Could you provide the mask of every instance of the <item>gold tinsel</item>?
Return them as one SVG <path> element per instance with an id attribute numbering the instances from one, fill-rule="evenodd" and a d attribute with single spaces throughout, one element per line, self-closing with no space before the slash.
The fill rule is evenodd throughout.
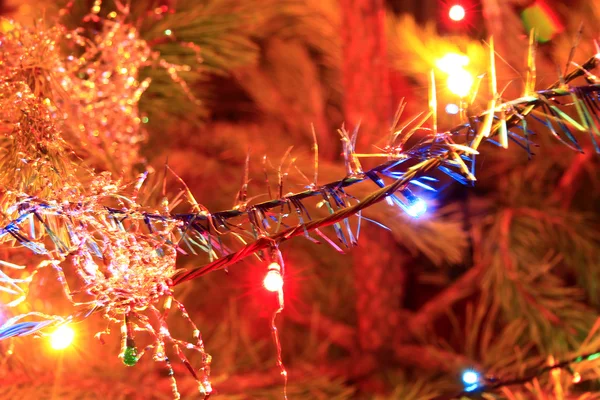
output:
<path id="1" fill-rule="evenodd" d="M 42 321 L 29 332 L 44 333 L 50 327 L 75 321 L 97 312 L 111 323 L 120 325 L 123 337 L 121 356 L 127 365 L 133 365 L 146 352 L 152 352 L 154 359 L 172 367 L 166 353 L 171 349 L 188 368 L 197 381 L 200 393 L 207 394 L 211 391 L 208 375 L 209 356 L 205 353 L 199 331 L 193 324 L 183 306 L 175 299 L 168 283 L 175 270 L 176 239 L 172 236 L 178 222 L 168 221 L 154 224 L 154 232 L 143 231 L 144 224 L 134 222 L 127 226 L 108 210 L 113 207 L 135 213 L 143 209 L 136 200 L 146 174 L 129 186 L 120 183 L 121 177 L 132 178 L 135 165 L 142 162 L 138 145 L 146 138 L 138 108 L 139 99 L 150 82 L 137 80 L 141 69 L 155 63 L 177 81 L 179 71 L 190 68 L 170 64 L 161 59 L 139 35 L 135 26 L 128 22 L 126 7 L 100 19 L 98 1 L 84 20 L 94 22 L 96 31 L 92 33 L 82 28 L 70 30 L 59 23 L 49 28 L 39 25 L 29 29 L 11 20 L 1 20 L 0 90 L 0 244 L 35 253 L 24 266 L 0 260 L 0 300 L 14 307 L 26 300 L 29 286 L 40 268 L 53 268 L 74 310 L 70 315 L 54 315 L 43 310 L 13 311 L 14 317 L 3 325 L 9 327 L 24 321 Z M 173 303 L 193 328 L 193 343 L 171 337 L 165 320 Z M 184 350 L 200 353 L 202 364 L 198 373 L 183 354 Z M 133 336 L 139 332 L 148 333 L 151 339 L 146 347 L 138 351 Z M 165 199 L 156 212 L 168 212 L 168 203 Z M 175 379 L 171 376 L 174 398 L 179 397 Z"/>

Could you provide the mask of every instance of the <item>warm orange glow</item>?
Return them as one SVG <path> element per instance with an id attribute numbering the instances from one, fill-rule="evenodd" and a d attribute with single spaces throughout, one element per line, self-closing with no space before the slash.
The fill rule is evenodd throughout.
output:
<path id="1" fill-rule="evenodd" d="M 464 19 L 466 14 L 465 11 L 464 7 L 460 5 L 453 5 L 449 10 L 449 18 L 454 21 L 458 22 Z"/>
<path id="2" fill-rule="evenodd" d="M 55 350 L 62 350 L 68 347 L 72 342 L 74 338 L 75 334 L 74 330 L 68 325 L 63 325 L 56 329 L 50 336 L 50 346 Z"/>
<path id="3" fill-rule="evenodd" d="M 464 68 L 470 63 L 469 57 L 463 54 L 455 53 L 451 52 L 436 60 L 436 67 L 447 75 L 447 87 L 450 92 L 460 97 L 464 97 L 470 93 L 474 80 L 474 76 Z"/>
<path id="4" fill-rule="evenodd" d="M 474 79 L 472 75 L 467 71 L 463 69 L 459 69 L 448 75 L 447 81 L 447 86 L 449 91 L 454 94 L 462 98 L 468 95 L 474 83 Z"/>
<path id="5" fill-rule="evenodd" d="M 461 70 L 469 64 L 469 57 L 465 55 L 456 53 L 448 53 L 436 61 L 436 66 L 442 71 L 448 74 L 450 74 L 458 70 Z"/>

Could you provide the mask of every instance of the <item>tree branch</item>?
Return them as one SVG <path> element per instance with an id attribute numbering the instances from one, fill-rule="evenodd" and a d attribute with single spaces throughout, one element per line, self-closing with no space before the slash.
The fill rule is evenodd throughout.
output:
<path id="1" fill-rule="evenodd" d="M 408 345 L 400 344 L 393 347 L 395 357 L 402 365 L 413 366 L 423 369 L 441 371 L 450 373 L 454 373 L 460 369 L 467 366 L 472 367 L 479 367 L 473 361 L 462 355 L 440 349 L 434 346 L 414 345 Z"/>
<path id="2" fill-rule="evenodd" d="M 591 151 L 575 155 L 573 160 L 569 167 L 562 176 L 552 196 L 553 200 L 561 201 L 564 209 L 568 208 L 572 200 L 573 196 L 579 185 L 579 176 L 583 173 L 586 163 L 590 161 L 594 153 Z"/>
<path id="3" fill-rule="evenodd" d="M 293 309 L 287 308 L 285 314 L 285 318 L 301 325 L 309 326 L 316 331 L 319 336 L 344 349 L 352 353 L 356 351 L 358 342 L 357 343 L 356 331 L 354 327 L 332 320 L 315 310 L 311 313 L 302 313 Z"/>
<path id="4" fill-rule="evenodd" d="M 483 263 L 479 263 L 465 273 L 448 287 L 439 293 L 431 299 L 424 305 L 408 320 L 407 329 L 399 331 L 394 342 L 404 342 L 410 335 L 420 335 L 429 324 L 434 321 L 444 313 L 455 303 L 469 296 L 474 293 L 477 287 L 477 283 L 484 270 Z"/>

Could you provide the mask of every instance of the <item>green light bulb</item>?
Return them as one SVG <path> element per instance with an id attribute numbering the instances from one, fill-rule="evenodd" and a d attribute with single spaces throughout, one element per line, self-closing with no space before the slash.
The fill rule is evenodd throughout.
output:
<path id="1" fill-rule="evenodd" d="M 133 366 L 137 364 L 138 360 L 138 352 L 136 348 L 137 347 L 131 346 L 133 347 L 127 346 L 125 349 L 123 359 L 123 363 L 128 366 Z"/>

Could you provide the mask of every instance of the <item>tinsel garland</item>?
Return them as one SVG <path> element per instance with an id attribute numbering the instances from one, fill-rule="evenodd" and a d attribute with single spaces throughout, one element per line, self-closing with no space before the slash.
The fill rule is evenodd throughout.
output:
<path id="1" fill-rule="evenodd" d="M 276 279 L 271 287 L 279 294 L 280 312 L 283 307 L 282 280 L 286 270 L 278 245 L 300 234 L 315 242 L 323 241 L 340 248 L 319 229 L 332 225 L 337 241 L 348 248 L 357 242 L 360 232 L 360 212 L 385 198 L 415 217 L 424 211 L 425 204 L 411 191 L 415 188 L 434 190 L 439 178 L 431 175 L 435 170 L 462 184 L 474 183 L 476 159 L 481 143 L 488 142 L 506 148 L 509 140 L 532 154 L 530 121 L 539 121 L 551 135 L 575 151 L 582 151 L 575 133 L 588 133 L 598 152 L 600 86 L 591 71 L 599 63 L 596 55 L 547 90 L 533 91 L 535 80 L 531 75 L 523 97 L 505 102 L 496 92 L 493 54 L 491 50 L 490 92 L 493 96 L 485 113 L 465 115 L 466 123 L 440 134 L 434 121 L 434 132 L 408 148 L 409 137 L 431 116 L 435 122 L 436 104 L 433 100 L 430 112 L 406 133 L 395 132 L 384 152 L 376 156 L 386 158 L 383 163 L 364 172 L 355 145 L 357 132 L 340 131 L 348 176 L 334 182 L 319 185 L 316 179 L 302 192 L 283 195 L 283 181 L 280 173 L 278 198 L 259 203 L 249 203 L 244 187 L 234 209 L 212 213 L 197 202 L 188 190 L 184 196 L 191 209 L 186 214 L 171 211 L 182 202 L 180 197 L 170 203 L 166 197 L 154 208 L 142 200 L 147 174 L 126 185 L 108 175 L 78 166 L 77 158 L 98 152 L 110 152 L 105 143 L 117 143 L 128 151 L 116 155 L 120 168 L 128 168 L 134 163 L 141 132 L 138 101 L 149 82 L 137 82 L 139 69 L 160 59 L 141 38 L 125 17 L 100 18 L 97 11 L 90 15 L 104 27 L 93 41 L 61 26 L 44 31 L 31 31 L 11 22 L 0 38 L 5 49 L 0 70 L 3 148 L 0 175 L 1 243 L 15 247 L 22 246 L 43 258 L 34 269 L 0 260 L 0 291 L 15 297 L 7 305 L 14 306 L 25 300 L 28 286 L 39 268 L 54 267 L 66 296 L 78 310 L 68 317 L 34 312 L 12 317 L 0 329 L 0 339 L 36 333 L 98 313 L 121 327 L 123 342 L 121 356 L 127 365 L 134 365 L 144 353 L 152 351 L 155 359 L 172 367 L 165 351 L 169 344 L 197 381 L 200 393 L 208 397 L 212 390 L 208 377 L 210 360 L 198 331 L 182 304 L 173 298 L 173 286 L 229 266 L 254 253 L 271 265 L 268 270 Z M 173 338 L 165 321 L 173 303 L 193 328 L 193 342 Z M 198 268 L 175 270 L 176 254 L 207 254 L 211 262 Z M 371 180 L 379 188 L 360 201 L 345 190 L 348 186 Z M 148 332 L 154 341 L 138 352 L 134 339 L 136 332 Z M 196 370 L 187 359 L 184 350 L 200 352 L 203 364 Z M 63 266 L 69 262 L 79 283 L 76 288 L 70 288 Z M 66 40 L 83 55 L 63 55 L 58 44 Z M 86 138 L 88 149 L 72 149 L 71 142 L 81 134 Z M 282 375 L 288 375 L 282 365 L 274 313 L 272 323 Z M 182 68 L 158 61 L 157 65 L 167 68 L 182 86 L 175 73 Z M 584 75 L 589 84 L 571 87 L 571 82 Z M 29 276 L 12 277 L 10 272 L 26 270 Z M 179 398 L 175 379 L 171 374 L 173 396 Z M 579 119 L 575 119 L 566 112 L 573 105 Z M 313 220 L 321 208 L 330 214 Z M 358 224 L 351 223 L 348 218 L 358 215 Z M 52 61 L 44 66 L 42 57 Z"/>

